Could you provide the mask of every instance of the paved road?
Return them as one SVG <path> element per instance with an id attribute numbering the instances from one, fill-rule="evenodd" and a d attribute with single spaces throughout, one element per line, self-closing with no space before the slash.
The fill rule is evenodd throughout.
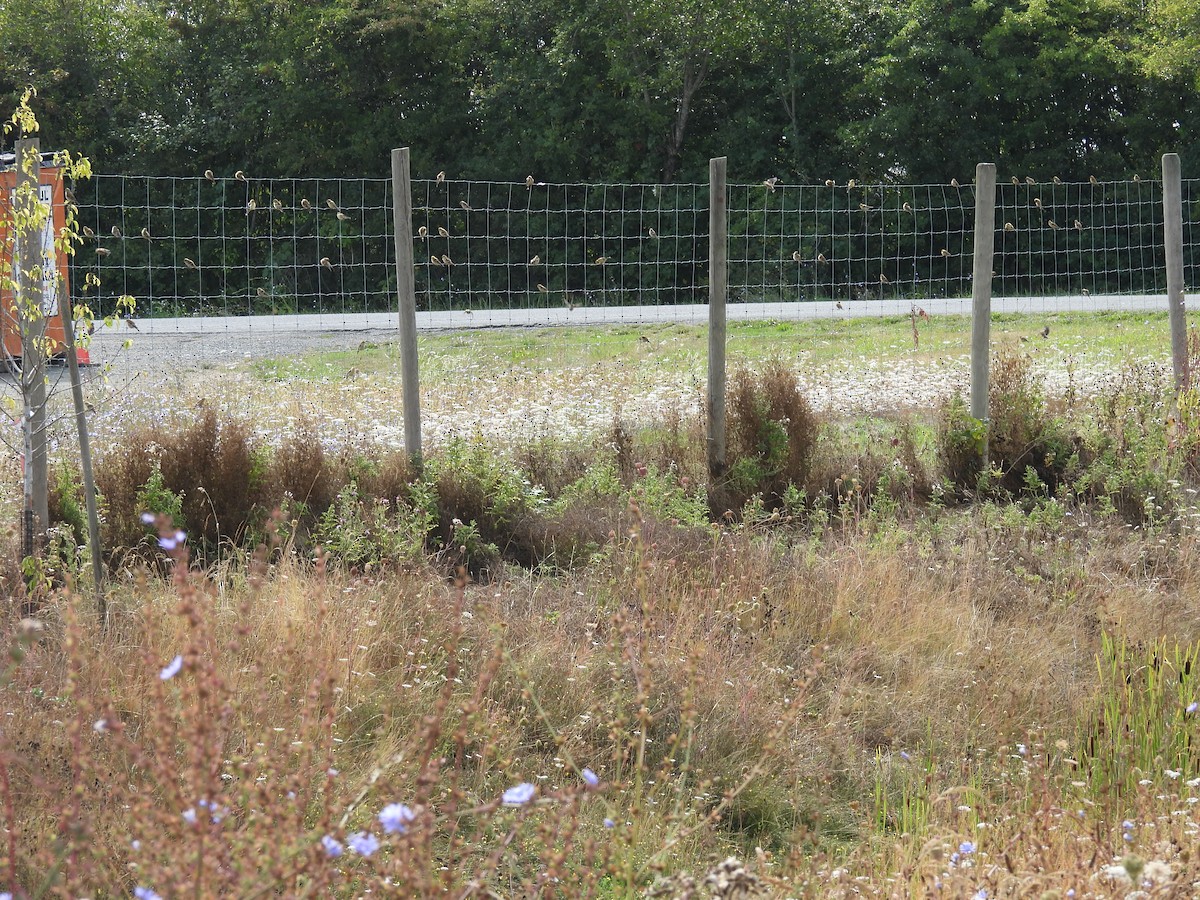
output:
<path id="1" fill-rule="evenodd" d="M 137 331 L 121 323 L 111 329 L 100 328 L 95 336 L 92 354 L 98 360 L 120 359 L 139 368 L 192 367 L 213 363 L 312 350 L 353 348 L 363 341 L 393 340 L 399 327 L 395 313 L 366 313 L 232 317 L 209 317 L 136 320 Z M 487 328 L 670 323 L 697 324 L 707 321 L 708 307 L 704 305 L 566 308 L 436 312 L 417 313 L 417 329 L 424 331 L 449 331 Z M 909 300 L 729 304 L 729 320 L 804 320 L 899 316 L 909 315 L 915 303 Z M 1047 313 L 1095 311 L 1165 311 L 1166 295 L 1143 295 L 1087 297 L 1079 295 L 1053 298 L 993 298 L 992 308 L 995 313 Z M 970 298 L 922 300 L 915 304 L 931 315 L 968 315 L 972 307 Z M 132 347 L 120 350 L 125 340 L 132 339 Z"/>

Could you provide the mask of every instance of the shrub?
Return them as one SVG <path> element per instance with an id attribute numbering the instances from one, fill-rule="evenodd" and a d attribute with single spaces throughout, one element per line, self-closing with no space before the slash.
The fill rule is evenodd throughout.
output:
<path id="1" fill-rule="evenodd" d="M 938 460 L 941 478 L 959 492 L 976 490 L 983 472 L 984 454 L 984 440 L 987 433 L 986 425 L 971 415 L 961 395 L 953 395 L 941 408 L 938 423 Z"/>
<path id="2" fill-rule="evenodd" d="M 1043 390 L 1032 372 L 1032 360 L 1026 353 L 1005 349 L 994 355 L 989 388 L 988 458 L 991 468 L 999 473 L 999 485 L 1011 494 L 1021 494 L 1031 482 L 1026 472 L 1031 469 L 1050 494 L 1056 492 L 1069 469 L 1075 452 L 1074 442 L 1062 423 L 1050 415 Z"/>
<path id="3" fill-rule="evenodd" d="M 802 486 L 812 469 L 813 451 L 818 435 L 818 420 L 800 389 L 794 373 L 780 363 L 773 363 L 757 376 L 748 369 L 740 369 L 733 374 L 727 396 L 727 425 L 726 430 L 728 471 L 710 490 L 710 508 L 717 517 L 740 510 L 751 497 L 758 493 L 768 509 L 779 509 L 789 486 Z"/>

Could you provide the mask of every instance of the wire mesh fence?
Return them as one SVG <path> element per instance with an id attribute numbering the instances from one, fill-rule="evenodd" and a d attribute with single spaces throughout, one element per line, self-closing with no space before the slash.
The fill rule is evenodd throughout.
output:
<path id="1" fill-rule="evenodd" d="M 103 315 L 122 294 L 136 297 L 140 317 L 208 320 L 260 315 L 271 328 L 290 327 L 312 314 L 327 328 L 396 309 L 391 184 L 388 179 L 257 179 L 239 175 L 232 178 L 97 176 L 76 191 L 91 240 L 73 264 L 101 276 L 101 295 L 89 302 Z M 649 315 L 658 320 L 694 319 L 708 289 L 708 185 L 571 184 L 472 182 L 440 178 L 413 182 L 413 228 L 418 312 L 470 314 L 475 325 L 520 322 L 522 312 L 559 310 L 558 318 L 528 317 L 528 322 L 623 320 Z M 867 304 L 860 312 L 890 314 L 904 304 L 971 296 L 975 196 L 972 184 L 916 185 L 788 185 L 773 182 L 728 187 L 730 303 L 771 304 L 771 316 L 805 315 L 805 305 L 824 300 Z M 1104 297 L 1152 298 L 1165 292 L 1161 183 L 1148 181 L 1061 183 L 1011 180 L 998 185 L 993 292 L 997 297 L 1056 298 L 1056 308 L 1099 309 Z M 1194 237 L 1200 213 L 1200 181 L 1184 181 L 1185 283 L 1196 284 L 1200 254 Z"/>

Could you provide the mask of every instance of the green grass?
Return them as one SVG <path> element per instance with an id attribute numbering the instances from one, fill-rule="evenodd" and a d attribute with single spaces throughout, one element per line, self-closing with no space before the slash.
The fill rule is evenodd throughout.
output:
<path id="1" fill-rule="evenodd" d="M 707 327 L 698 325 L 659 324 L 639 326 L 554 327 L 530 329 L 495 329 L 422 335 L 419 340 L 422 375 L 442 379 L 457 372 L 509 371 L 515 368 L 549 371 L 608 366 L 655 368 L 683 374 L 704 372 L 707 354 Z M 891 318 L 734 322 L 729 323 L 727 353 L 729 361 L 755 363 L 777 358 L 792 359 L 814 367 L 853 367 L 869 361 L 879 365 L 929 363 L 964 357 L 970 352 L 970 320 L 964 316 L 937 316 L 917 322 L 918 344 L 914 346 L 912 322 L 908 316 Z M 1134 313 L 997 314 L 992 323 L 992 344 L 1019 343 L 1040 363 L 1054 366 L 1081 365 L 1169 359 L 1169 337 L 1166 313 Z M 396 345 L 368 344 L 356 351 L 329 351 L 247 364 L 262 381 L 323 381 L 350 373 L 370 375 L 395 373 L 399 362 Z M 1042 328 L 1049 326 L 1050 336 L 1042 338 Z"/>

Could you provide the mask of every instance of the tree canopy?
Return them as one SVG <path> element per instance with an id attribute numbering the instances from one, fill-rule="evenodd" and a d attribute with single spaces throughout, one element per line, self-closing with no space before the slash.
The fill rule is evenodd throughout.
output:
<path id="1" fill-rule="evenodd" d="M 700 181 L 710 156 L 728 155 L 734 179 L 943 181 L 969 176 L 978 161 L 995 161 L 1003 172 L 1045 178 L 1121 178 L 1155 171 L 1158 154 L 1172 149 L 1195 161 L 1200 103 L 1200 16 L 1194 0 L 1012 0 L 821 0 L 330 0 L 318 4 L 304 0 L 0 0 L 0 97 L 11 108 L 26 85 L 37 87 L 45 141 L 87 153 L 102 171 L 171 174 L 242 169 L 272 175 L 384 174 L 390 147 L 411 145 L 417 176 L 444 170 L 462 178 L 564 181 Z"/>

